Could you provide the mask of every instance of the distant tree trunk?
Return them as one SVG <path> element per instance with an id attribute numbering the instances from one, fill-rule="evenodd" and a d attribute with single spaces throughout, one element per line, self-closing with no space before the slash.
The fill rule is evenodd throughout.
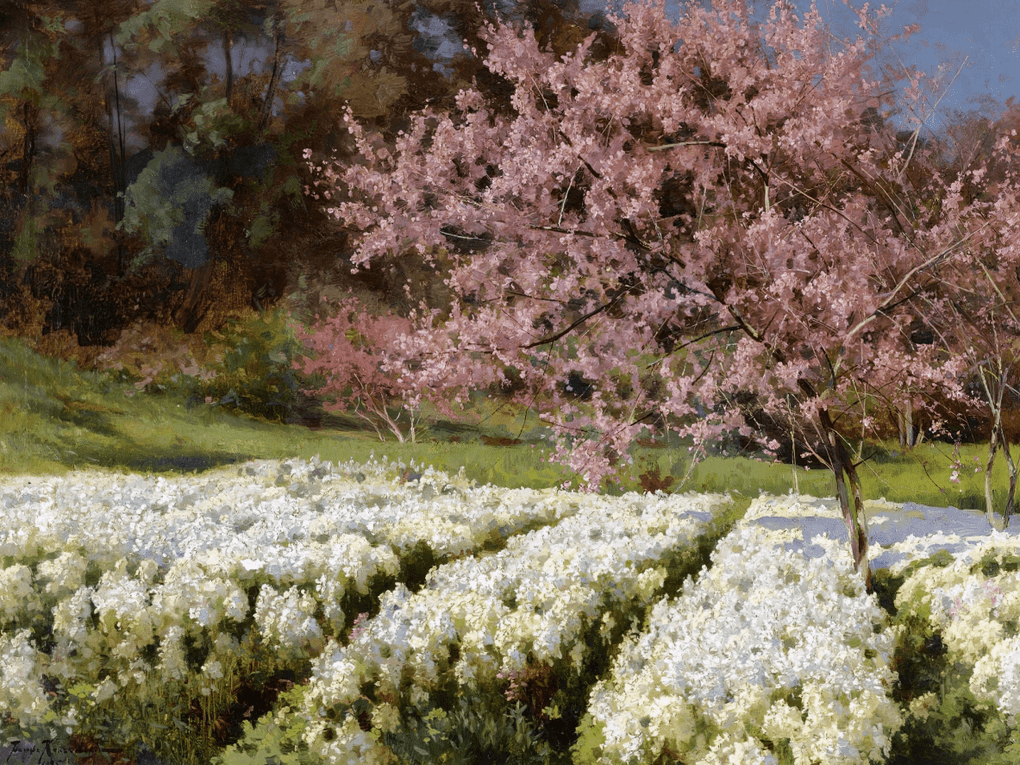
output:
<path id="1" fill-rule="evenodd" d="M 905 403 L 904 413 L 905 431 L 907 446 L 912 448 L 915 444 L 914 428 L 912 406 L 912 401 L 908 398 Z"/>
<path id="2" fill-rule="evenodd" d="M 281 56 L 284 40 L 283 28 L 281 22 L 281 18 L 278 13 L 274 18 L 274 55 L 272 72 L 266 94 L 257 128 L 259 134 L 263 133 L 271 116 L 273 103 L 281 72 Z"/>
<path id="3" fill-rule="evenodd" d="M 38 116 L 38 108 L 26 100 L 22 106 L 22 121 L 24 129 L 24 134 L 22 144 L 22 159 L 18 182 L 19 190 L 26 198 L 30 196 L 31 170 L 34 161 Z"/>
<path id="4" fill-rule="evenodd" d="M 113 97 L 111 101 L 109 89 L 106 94 L 106 102 L 108 122 L 108 139 L 111 173 L 114 184 L 114 202 L 115 224 L 120 224 L 125 212 L 123 195 L 126 190 L 126 175 L 125 171 L 126 149 L 117 70 L 116 45 L 111 31 L 109 35 L 113 61 L 112 73 L 113 87 Z M 118 277 L 123 276 L 126 271 L 126 258 L 122 243 L 122 236 L 120 230 L 116 228 L 114 234 Z M 100 41 L 100 55 L 102 59 L 102 45 Z"/>
<path id="5" fill-rule="evenodd" d="M 908 398 L 904 405 L 903 409 L 897 409 L 897 420 L 900 446 L 906 448 L 912 448 L 917 445 L 918 441 L 914 426 L 912 407 L 912 401 Z"/>
<path id="6" fill-rule="evenodd" d="M 229 29 L 224 29 L 222 37 L 223 49 L 225 60 L 225 98 L 229 109 L 232 96 L 233 88 L 232 46 L 232 37 Z"/>
<path id="7" fill-rule="evenodd" d="M 173 314 L 174 322 L 187 334 L 195 331 L 208 312 L 210 306 L 209 301 L 205 299 L 205 293 L 211 281 L 215 260 L 209 259 L 202 265 L 190 270 L 188 284 L 183 299 Z"/>

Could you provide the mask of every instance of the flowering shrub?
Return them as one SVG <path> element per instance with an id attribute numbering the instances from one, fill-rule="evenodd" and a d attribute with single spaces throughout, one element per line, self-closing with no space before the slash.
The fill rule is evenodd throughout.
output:
<path id="1" fill-rule="evenodd" d="M 906 579 L 896 596 L 896 605 L 903 616 L 915 615 L 925 620 L 939 635 L 947 650 L 949 662 L 962 664 L 968 676 L 968 687 L 976 700 L 993 705 L 1004 716 L 1007 727 L 1015 731 L 1020 710 L 1020 576 L 1015 540 L 994 533 L 986 544 L 960 555 L 949 566 L 921 568 Z"/>
<path id="2" fill-rule="evenodd" d="M 455 710 L 442 698 L 478 699 L 468 704 L 492 704 L 492 691 L 499 687 L 510 702 L 522 697 L 522 680 L 533 682 L 551 668 L 560 681 L 581 670 L 587 652 L 608 639 L 616 620 L 638 618 L 665 580 L 664 560 L 673 550 L 692 544 L 727 500 L 718 496 L 658 496 L 613 500 L 588 495 L 579 511 L 557 523 L 508 540 L 506 548 L 491 556 L 464 558 L 432 570 L 424 590 L 413 594 L 400 585 L 380 598 L 380 612 L 366 623 L 347 646 L 332 642 L 315 662 L 303 712 L 311 720 L 305 737 L 312 754 L 322 762 L 389 761 L 393 749 L 410 748 L 406 736 L 420 736 L 416 722 L 447 717 Z M 438 729 L 441 735 L 425 736 L 430 745 L 449 751 L 464 731 Z M 552 705 L 533 711 L 555 716 Z M 496 720 L 508 709 L 495 707 Z"/>
<path id="3" fill-rule="evenodd" d="M 214 374 L 204 367 L 205 349 L 197 337 L 187 338 L 178 330 L 151 323 L 139 323 L 123 329 L 116 343 L 96 356 L 95 365 L 104 371 L 119 372 L 135 378 L 134 391 L 141 391 L 153 386 L 168 384 L 174 375 L 183 374 L 207 382 Z"/>
<path id="4" fill-rule="evenodd" d="M 295 367 L 306 375 L 318 375 L 323 381 L 313 392 L 327 399 L 326 411 L 349 410 L 371 425 L 382 441 L 384 429 L 393 433 L 401 443 L 405 440 L 405 433 L 393 410 L 404 409 L 409 416 L 408 435 L 413 443 L 416 439 L 416 419 L 421 397 L 421 389 L 410 370 L 398 361 L 391 364 L 391 352 L 394 345 L 402 336 L 411 332 L 412 322 L 392 314 L 374 316 L 353 297 L 340 302 L 333 310 L 331 316 L 315 323 L 306 331 L 298 330 L 298 336 L 311 350 L 313 357 L 295 360 Z"/>
<path id="5" fill-rule="evenodd" d="M 813 540 L 829 546 L 829 560 L 805 557 L 796 551 L 784 552 L 784 544 L 796 540 L 799 528 L 771 531 L 746 519 L 716 546 L 711 565 L 696 581 L 688 580 L 677 600 L 660 600 L 652 609 L 645 630 L 627 639 L 610 674 L 592 690 L 588 717 L 582 728 L 578 762 L 653 763 L 660 757 L 710 763 L 742 762 L 775 763 L 782 752 L 795 763 L 880 763 L 889 752 L 890 736 L 902 724 L 899 711 L 889 695 L 895 676 L 889 667 L 894 636 L 883 628 L 886 616 L 852 573 L 852 562 L 836 540 Z"/>

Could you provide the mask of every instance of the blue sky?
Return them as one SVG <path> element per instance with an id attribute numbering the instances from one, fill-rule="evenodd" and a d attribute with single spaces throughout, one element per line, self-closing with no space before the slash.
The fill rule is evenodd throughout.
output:
<path id="1" fill-rule="evenodd" d="M 885 33 L 892 36 L 916 21 L 922 29 L 905 42 L 898 43 L 894 48 L 904 63 L 917 65 L 922 71 L 933 73 L 941 66 L 945 69 L 947 82 L 959 71 L 957 78 L 943 100 L 943 106 L 965 110 L 986 108 L 988 96 L 1003 104 L 1011 96 L 1020 102 L 1020 0 L 902 0 L 896 2 L 886 1 L 894 11 L 885 21 Z M 837 33 L 851 34 L 853 19 L 841 0 L 818 0 L 818 9 Z M 809 2 L 794 0 L 799 7 L 809 7 Z"/>
<path id="2" fill-rule="evenodd" d="M 951 109 L 989 111 L 988 97 L 1002 104 L 1011 96 L 1020 102 L 1020 0 L 884 0 L 893 13 L 884 19 L 881 32 L 886 38 L 902 33 L 904 27 L 918 22 L 922 29 L 904 42 L 897 42 L 889 52 L 888 62 L 914 65 L 933 76 L 942 66 L 947 73 L 946 83 L 960 70 L 955 82 L 942 101 L 930 127 L 936 128 Z M 857 37 L 857 17 L 848 10 L 842 0 L 817 0 L 818 9 L 837 37 Z M 607 6 L 607 0 L 581 0 L 582 10 L 590 13 Z M 666 0 L 667 10 L 677 14 L 680 0 Z M 804 12 L 811 7 L 811 0 L 791 0 Z M 756 0 L 759 10 L 771 8 L 772 0 Z M 619 6 L 620 0 L 608 0 L 608 7 Z M 870 3 L 872 10 L 882 5 L 883 0 Z M 863 5 L 863 0 L 853 0 L 855 6 Z"/>

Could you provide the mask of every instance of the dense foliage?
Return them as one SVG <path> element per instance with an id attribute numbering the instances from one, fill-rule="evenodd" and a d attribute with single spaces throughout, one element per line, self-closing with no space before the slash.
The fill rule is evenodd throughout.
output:
<path id="1" fill-rule="evenodd" d="M 214 329 L 246 306 L 267 307 L 280 299 L 302 274 L 329 280 L 346 248 L 344 237 L 324 233 L 322 214 L 302 193 L 302 149 L 345 150 L 338 124 L 342 106 L 387 131 L 400 124 L 408 110 L 447 103 L 458 88 L 469 83 L 480 62 L 460 48 L 460 37 L 477 40 L 477 26 L 496 10 L 463 0 L 411 3 L 281 0 L 42 0 L 8 0 L 0 21 L 0 323 L 6 330 L 39 342 L 41 336 L 62 333 L 83 348 L 113 343 L 122 328 L 138 320 L 178 325 L 186 331 Z M 572 40 L 580 23 L 575 4 L 534 0 L 513 11 L 538 22 L 549 40 Z"/>

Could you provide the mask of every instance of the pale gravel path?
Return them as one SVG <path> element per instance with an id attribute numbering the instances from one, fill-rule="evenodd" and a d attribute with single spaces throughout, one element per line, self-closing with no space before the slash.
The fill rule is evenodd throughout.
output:
<path id="1" fill-rule="evenodd" d="M 879 501 L 865 501 L 869 542 L 869 558 L 872 571 L 888 568 L 895 574 L 913 560 L 926 558 L 944 549 L 956 556 L 995 538 L 1010 546 L 1014 543 L 1020 555 L 1020 516 L 1011 516 L 1009 528 L 1002 532 L 992 532 L 982 511 L 931 507 L 912 503 L 898 504 Z M 787 552 L 800 551 L 809 557 L 818 557 L 825 554 L 823 546 L 811 543 L 814 538 L 822 536 L 841 541 L 848 540 L 848 534 L 835 498 L 821 499 L 789 495 L 755 502 L 744 520 L 774 529 L 802 529 L 803 540 L 786 543 Z"/>

